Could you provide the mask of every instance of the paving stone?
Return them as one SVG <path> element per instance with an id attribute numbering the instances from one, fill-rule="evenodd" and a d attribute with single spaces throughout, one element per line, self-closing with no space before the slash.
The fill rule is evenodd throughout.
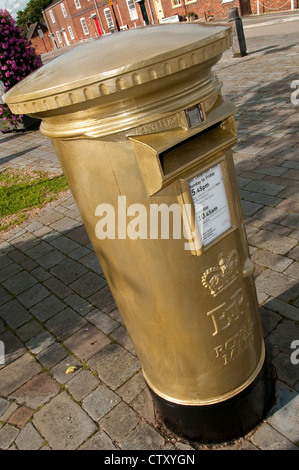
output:
<path id="1" fill-rule="evenodd" d="M 26 323 L 32 319 L 32 315 L 16 300 L 14 299 L 5 304 L 1 309 L 0 316 L 11 328 L 15 329 Z"/>
<path id="2" fill-rule="evenodd" d="M 102 274 L 103 272 L 99 262 L 94 252 L 92 252 L 88 254 L 81 258 L 80 258 L 79 262 L 90 269 L 98 274 Z"/>
<path id="3" fill-rule="evenodd" d="M 111 342 L 109 338 L 96 328 L 92 326 L 86 326 L 78 331 L 67 340 L 63 344 L 70 350 L 78 357 L 85 361 L 89 359 L 94 355 L 101 350 Z"/>
<path id="4" fill-rule="evenodd" d="M 7 423 L 14 424 L 10 422 L 10 417 L 15 413 L 18 408 L 18 404 L 14 402 L 12 402 L 7 409 L 0 418 L 1 418 L 0 421 L 5 422 L 9 422 Z"/>
<path id="5" fill-rule="evenodd" d="M 280 296 L 282 300 L 283 298 L 287 299 L 291 295 L 291 291 L 292 288 L 296 289 L 296 280 L 284 274 L 278 273 L 269 269 L 264 270 L 255 280 L 257 290 L 262 291 L 274 297 Z"/>
<path id="6" fill-rule="evenodd" d="M 263 207 L 263 208 L 256 213 L 255 212 L 255 217 L 271 222 L 277 224 L 283 219 L 285 219 L 288 213 L 285 211 L 270 207 Z"/>
<path id="7" fill-rule="evenodd" d="M 82 370 L 74 377 L 67 382 L 66 385 L 67 388 L 71 394 L 77 401 L 81 401 L 95 389 L 99 386 L 99 380 L 91 371 L 87 370 Z"/>
<path id="8" fill-rule="evenodd" d="M 270 196 L 265 194 L 259 193 L 243 192 L 246 194 L 242 197 L 247 200 L 255 203 L 263 205 L 274 206 L 278 204 L 281 200 L 282 199 L 274 196 Z"/>
<path id="9" fill-rule="evenodd" d="M 291 213 L 293 214 L 290 214 L 286 217 L 280 222 L 281 224 L 291 228 L 298 229 L 299 227 L 299 214 L 295 213 Z"/>
<path id="10" fill-rule="evenodd" d="M 29 308 L 43 300 L 44 298 L 48 297 L 51 293 L 48 289 L 41 284 L 36 284 L 36 285 L 27 290 L 18 296 L 18 300 L 27 308 Z"/>
<path id="11" fill-rule="evenodd" d="M 299 368 L 297 364 L 292 364 L 290 354 L 279 353 L 273 360 L 273 364 L 275 368 L 278 379 L 286 383 L 291 386 L 294 386 L 299 380 Z"/>
<path id="12" fill-rule="evenodd" d="M 46 298 L 40 302 L 30 309 L 30 311 L 39 321 L 44 322 L 65 308 L 65 304 L 54 295 L 50 295 L 50 296 Z"/>
<path id="13" fill-rule="evenodd" d="M 4 344 L 5 352 L 5 365 L 7 365 L 14 361 L 19 357 L 24 354 L 26 350 L 23 344 L 19 339 L 13 332 L 9 330 L 2 334 L 1 335 L 1 340 Z"/>
<path id="14" fill-rule="evenodd" d="M 114 393 L 114 392 L 104 385 L 100 385 L 99 387 L 90 394 L 83 400 L 82 405 L 83 409 L 94 419 L 92 420 L 98 421 L 104 416 L 122 400 Z"/>
<path id="15" fill-rule="evenodd" d="M 102 288 L 107 284 L 105 280 L 100 276 L 95 273 L 89 272 L 83 276 L 79 279 L 75 281 L 70 284 L 70 288 L 82 297 L 87 298 Z"/>
<path id="16" fill-rule="evenodd" d="M 9 419 L 9 423 L 21 429 L 25 426 L 34 413 L 34 410 L 24 405 L 17 408 L 17 410 L 11 415 Z"/>
<path id="17" fill-rule="evenodd" d="M 66 217 L 64 217 L 63 220 L 58 220 L 57 222 L 51 223 L 51 227 L 56 231 L 61 232 L 65 232 L 65 233 L 79 226 L 80 224 L 79 222 L 70 218 Z"/>
<path id="18" fill-rule="evenodd" d="M 245 200 L 242 199 L 241 202 L 242 211 L 244 216 L 250 216 L 256 213 L 262 206 L 263 205 L 259 204 Z"/>
<path id="19" fill-rule="evenodd" d="M 109 313 L 116 309 L 118 307 L 117 306 L 114 299 L 112 295 L 109 287 L 107 286 L 102 289 L 97 293 L 93 295 L 89 298 L 89 300 L 93 305 L 101 310 L 105 313 Z"/>
<path id="20" fill-rule="evenodd" d="M 9 425 L 11 424 L 5 424 L 0 430 L 0 450 L 7 450 L 13 442 L 17 436 L 19 432 L 19 430 L 13 426 Z"/>
<path id="21" fill-rule="evenodd" d="M 134 409 L 135 410 L 149 422 L 154 425 L 155 423 L 155 415 L 154 408 L 151 396 L 149 390 L 146 388 L 138 395 L 132 400 L 131 405 Z"/>
<path id="22" fill-rule="evenodd" d="M 10 395 L 10 398 L 15 400 L 20 404 L 24 403 L 29 407 L 35 409 L 47 402 L 59 392 L 60 388 L 59 384 L 51 377 L 46 373 L 42 373 L 35 376 Z"/>
<path id="23" fill-rule="evenodd" d="M 264 450 L 298 450 L 298 447 L 293 443 L 287 439 L 280 433 L 273 428 L 267 423 L 263 423 L 262 425 L 250 438 L 254 445 L 256 445 L 259 449 Z"/>
<path id="24" fill-rule="evenodd" d="M 285 274 L 294 278 L 298 280 L 299 280 L 299 263 L 297 262 L 293 262 L 288 268 L 287 270 L 286 268 Z"/>
<path id="25" fill-rule="evenodd" d="M 120 445 L 122 450 L 158 450 L 163 448 L 165 442 L 163 437 L 154 429 L 150 425 L 146 423 L 141 423 L 138 427 L 133 430 Z"/>
<path id="26" fill-rule="evenodd" d="M 31 274 L 35 277 L 40 281 L 43 281 L 51 277 L 51 275 L 41 267 L 37 267 L 31 271 Z"/>
<path id="27" fill-rule="evenodd" d="M 97 428 L 96 425 L 83 409 L 69 397 L 66 391 L 53 398 L 50 402 L 41 408 L 33 417 L 33 424 L 43 436 L 53 450 L 74 450 L 81 446 L 86 439 L 94 433 Z"/>
<path id="28" fill-rule="evenodd" d="M 294 321 L 298 322 L 299 320 L 299 308 L 295 306 L 289 304 L 285 302 L 275 298 L 270 298 L 264 306 L 275 312 L 277 312 L 287 318 Z"/>
<path id="29" fill-rule="evenodd" d="M 3 269 L 1 269 L 0 272 L 0 282 L 2 282 L 8 279 L 22 270 L 21 266 L 20 266 L 16 263 L 13 262 L 7 266 L 3 266 L 1 263 L 0 265 L 5 268 Z M 1 258 L 1 262 L 2 264 L 2 260 Z"/>
<path id="30" fill-rule="evenodd" d="M 244 189 L 249 190 L 247 191 L 257 192 L 273 196 L 277 196 L 281 191 L 285 189 L 285 185 L 272 183 L 263 180 L 261 181 L 253 181 L 244 187 Z"/>
<path id="31" fill-rule="evenodd" d="M 266 267 L 270 268 L 275 271 L 280 272 L 281 272 L 285 271 L 292 262 L 293 261 L 288 258 L 265 250 L 257 250 L 251 257 L 252 262 L 259 264 Z"/>
<path id="32" fill-rule="evenodd" d="M 80 264 L 70 259 L 66 259 L 51 268 L 50 272 L 59 279 L 63 282 L 68 285 L 82 276 L 87 273 L 87 269 Z M 80 279 L 78 282 L 80 283 Z"/>
<path id="33" fill-rule="evenodd" d="M 20 327 L 16 330 L 16 334 L 23 342 L 27 342 L 29 340 L 37 334 L 41 332 L 43 329 L 42 325 L 39 323 L 34 319 L 33 319 L 28 322 Z"/>
<path id="34" fill-rule="evenodd" d="M 69 337 L 78 330 L 86 325 L 87 323 L 84 318 L 75 312 L 70 308 L 68 307 L 58 313 L 53 317 L 47 321 L 46 326 L 56 337 L 59 340 L 64 340 Z"/>
<path id="35" fill-rule="evenodd" d="M 1 418 L 4 413 L 9 407 L 10 405 L 10 401 L 0 397 L 0 420 L 1 422 Z"/>
<path id="36" fill-rule="evenodd" d="M 119 450 L 113 443 L 111 439 L 107 435 L 104 431 L 98 431 L 94 436 L 89 439 L 80 447 L 79 446 L 79 450 L 106 450 L 104 451 L 117 449 Z"/>
<path id="37" fill-rule="evenodd" d="M 277 224 L 270 222 L 265 222 L 262 227 L 262 229 L 268 231 L 273 232 L 279 235 L 285 236 L 289 236 L 292 232 L 292 229 L 285 226 L 279 225 L 281 224 Z"/>
<path id="38" fill-rule="evenodd" d="M 38 354 L 42 351 L 44 350 L 50 345 L 55 342 L 55 338 L 48 331 L 44 330 L 41 330 L 37 335 L 32 338 L 27 342 L 26 343 L 26 347 L 34 354 Z"/>
<path id="39" fill-rule="evenodd" d="M 146 388 L 146 384 L 141 371 L 136 374 L 123 385 L 117 389 L 117 393 L 125 402 L 129 403 Z"/>
<path id="40" fill-rule="evenodd" d="M 88 313 L 93 309 L 93 306 L 88 302 L 81 297 L 74 293 L 64 299 L 65 302 L 77 312 L 84 316 Z"/>
<path id="41" fill-rule="evenodd" d="M 85 318 L 89 320 L 92 323 L 98 328 L 106 334 L 109 334 L 119 327 L 119 326 L 118 322 L 117 322 L 108 315 L 97 309 L 95 309 L 85 316 Z"/>
<path id="42" fill-rule="evenodd" d="M 299 246 L 296 246 L 295 248 L 291 250 L 288 254 L 288 256 L 292 259 L 299 261 Z"/>
<path id="43" fill-rule="evenodd" d="M 49 370 L 55 379 L 57 381 L 61 384 L 65 384 L 78 374 L 82 369 L 82 364 L 73 356 L 69 355 L 65 357 L 53 367 Z M 67 373 L 69 367 L 74 367 L 74 371 L 71 373 Z"/>
<path id="44" fill-rule="evenodd" d="M 48 269 L 52 267 L 61 262 L 61 261 L 66 259 L 66 257 L 61 251 L 54 249 L 55 250 L 51 249 L 53 250 L 49 253 L 43 256 L 38 259 L 38 262 L 44 269 Z"/>
<path id="45" fill-rule="evenodd" d="M 17 359 L 0 370 L 0 394 L 2 397 L 6 397 L 18 388 L 29 380 L 41 370 L 41 367 L 36 361 L 29 353 L 26 353 Z"/>
<path id="46" fill-rule="evenodd" d="M 3 286 L 7 289 L 13 294 L 17 295 L 33 286 L 37 283 L 37 280 L 32 276 L 28 273 L 24 271 L 22 271 L 3 282 Z"/>
<path id="47" fill-rule="evenodd" d="M 258 247 L 272 252 L 278 254 L 284 255 L 294 248 L 297 243 L 296 240 L 288 237 L 282 236 L 266 230 L 260 230 L 259 232 L 248 240 L 249 244 L 253 245 Z"/>
<path id="48" fill-rule="evenodd" d="M 135 354 L 135 349 L 130 337 L 127 331 L 123 326 L 119 326 L 116 330 L 113 331 L 110 335 L 113 339 L 123 347 L 134 354 Z"/>
<path id="49" fill-rule="evenodd" d="M 268 341 L 276 348 L 280 351 L 286 353 L 290 358 L 292 352 L 291 345 L 292 341 L 299 338 L 299 325 L 292 322 L 288 320 L 283 320 L 277 327 L 268 337 Z"/>
<path id="50" fill-rule="evenodd" d="M 270 412 L 266 421 L 286 438 L 295 443 L 299 441 L 299 394 L 284 384 L 277 382 L 276 399 L 276 403 L 274 407 Z"/>
<path id="51" fill-rule="evenodd" d="M 55 342 L 49 346 L 37 355 L 37 360 L 45 367 L 49 369 L 53 367 L 57 364 L 63 359 L 67 357 L 68 354 L 65 348 L 59 343 Z"/>
<path id="52" fill-rule="evenodd" d="M 90 250 L 83 246 L 80 246 L 80 247 L 68 253 L 68 256 L 75 260 L 81 260 L 79 259 L 90 253 Z"/>
<path id="53" fill-rule="evenodd" d="M 56 294 L 59 298 L 63 299 L 68 296 L 72 294 L 73 291 L 67 286 L 63 283 L 57 279 L 53 277 L 50 277 L 52 278 L 45 280 L 44 284 L 52 293 Z"/>
<path id="54" fill-rule="evenodd" d="M 80 226 L 68 232 L 68 238 L 70 238 L 72 239 L 81 245 L 85 245 L 89 243 L 90 241 L 88 235 L 84 226 L 82 225 L 80 225 Z"/>
<path id="55" fill-rule="evenodd" d="M 111 438 L 114 442 L 115 441 L 119 443 L 123 441 L 128 434 L 140 423 L 140 418 L 132 409 L 132 408 L 125 403 L 121 402 L 100 420 L 100 425 L 104 430 Z"/>
<path id="56" fill-rule="evenodd" d="M 2 305 L 6 303 L 11 300 L 12 300 L 12 296 L 9 294 L 0 286 L 0 305 Z"/>
<path id="57" fill-rule="evenodd" d="M 87 361 L 90 367 L 97 372 L 100 378 L 113 389 L 117 388 L 136 373 L 141 367 L 141 366 L 137 358 L 117 344 L 111 344 L 95 355 L 88 361 Z"/>
<path id="58" fill-rule="evenodd" d="M 40 243 L 32 248 L 26 251 L 26 255 L 35 260 L 37 260 L 41 257 L 47 254 L 53 250 L 53 248 L 47 243 L 43 241 L 40 241 Z"/>
<path id="59" fill-rule="evenodd" d="M 27 424 L 21 431 L 17 437 L 15 441 L 16 444 L 19 450 L 39 450 L 42 445 L 44 441 L 40 434 L 37 431 L 31 423 L 27 423 Z"/>

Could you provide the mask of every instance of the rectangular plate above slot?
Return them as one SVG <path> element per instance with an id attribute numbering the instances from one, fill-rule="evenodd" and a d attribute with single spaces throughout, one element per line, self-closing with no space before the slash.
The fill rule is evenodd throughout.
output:
<path id="1" fill-rule="evenodd" d="M 236 139 L 234 133 L 224 127 L 221 122 L 212 126 L 167 150 L 159 154 L 160 163 L 165 177 L 167 177 L 184 169 L 191 166 L 193 162 L 198 162 L 198 159 L 208 156 L 212 152 L 216 152 L 216 151 L 232 145 Z"/>

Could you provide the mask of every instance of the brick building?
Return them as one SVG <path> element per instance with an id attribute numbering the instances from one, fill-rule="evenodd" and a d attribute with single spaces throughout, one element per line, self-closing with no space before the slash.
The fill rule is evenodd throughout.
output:
<path id="1" fill-rule="evenodd" d="M 49 36 L 48 28 L 45 24 L 36 22 L 30 25 L 28 29 L 27 36 L 28 40 L 34 48 L 37 54 L 41 54 L 52 50 L 53 46 L 52 42 Z"/>
<path id="2" fill-rule="evenodd" d="M 298 8 L 298 0 L 54 0 L 43 12 L 44 18 L 48 28 L 52 43 L 52 48 L 58 48 L 98 37 L 112 32 L 135 27 L 169 21 L 181 21 L 199 19 L 204 20 L 213 18 L 226 19 L 228 15 L 227 10 L 237 6 L 241 15 L 245 15 L 273 11 Z"/>

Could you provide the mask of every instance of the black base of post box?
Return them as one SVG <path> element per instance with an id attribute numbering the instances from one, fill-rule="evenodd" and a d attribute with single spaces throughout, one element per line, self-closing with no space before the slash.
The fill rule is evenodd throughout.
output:
<path id="1" fill-rule="evenodd" d="M 227 441 L 241 437 L 258 425 L 265 416 L 273 404 L 274 396 L 274 371 L 270 367 L 267 361 L 265 361 L 263 368 L 253 383 L 237 395 L 230 399 L 223 402 L 211 405 L 199 406 L 193 406 L 183 405 L 167 401 L 159 396 L 149 387 L 148 387 L 153 399 L 154 405 L 163 423 L 172 431 L 187 438 L 205 443 L 217 443 Z"/>

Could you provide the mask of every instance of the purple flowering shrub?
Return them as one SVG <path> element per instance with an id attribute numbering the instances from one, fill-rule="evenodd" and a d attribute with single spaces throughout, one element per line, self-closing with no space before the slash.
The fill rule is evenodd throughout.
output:
<path id="1" fill-rule="evenodd" d="M 0 118 L 3 118 L 4 129 L 14 125 L 24 116 L 22 115 L 13 115 L 6 103 L 5 105 L 1 99 L 2 94 L 11 88 L 17 83 L 33 71 L 42 65 L 40 56 L 36 55 L 34 48 L 29 43 L 26 37 L 24 30 L 18 26 L 7 10 L 0 10 Z"/>

